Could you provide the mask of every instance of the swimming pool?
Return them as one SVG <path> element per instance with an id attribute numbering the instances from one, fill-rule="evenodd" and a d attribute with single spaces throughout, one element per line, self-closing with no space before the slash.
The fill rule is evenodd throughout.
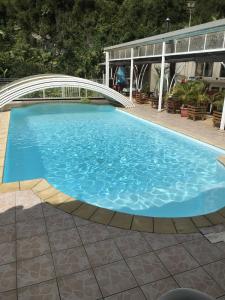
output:
<path id="1" fill-rule="evenodd" d="M 39 104 L 11 110 L 11 116 L 4 173 L 4 182 L 8 182 L 38 178 L 45 178 L 55 187 L 63 192 L 83 201 L 102 207 L 139 215 L 165 217 L 177 217 L 192 216 L 209 213 L 225 206 L 225 168 L 217 162 L 217 157 L 225 152 L 221 150 L 196 141 L 146 121 L 133 117 L 118 110 L 113 107 L 104 105 L 70 104 Z"/>

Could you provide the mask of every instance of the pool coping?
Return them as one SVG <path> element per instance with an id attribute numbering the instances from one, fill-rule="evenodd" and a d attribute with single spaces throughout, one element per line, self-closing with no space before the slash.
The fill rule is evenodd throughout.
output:
<path id="1" fill-rule="evenodd" d="M 0 165 L 0 193 L 12 192 L 26 190 L 32 190 L 42 201 L 51 205 L 69 214 L 80 217 L 87 220 L 102 224 L 129 230 L 141 231 L 153 233 L 171 234 L 180 233 L 178 234 L 194 233 L 199 232 L 202 227 L 207 227 L 225 223 L 225 206 L 215 212 L 203 215 L 193 217 L 165 218 L 142 216 L 123 213 L 112 210 L 99 207 L 76 199 L 56 189 L 46 180 L 42 178 L 8 183 L 3 183 L 3 176 L 6 151 L 9 126 L 10 122 L 10 111 L 0 113 Z M 220 156 L 217 160 L 225 167 L 225 156 Z"/>

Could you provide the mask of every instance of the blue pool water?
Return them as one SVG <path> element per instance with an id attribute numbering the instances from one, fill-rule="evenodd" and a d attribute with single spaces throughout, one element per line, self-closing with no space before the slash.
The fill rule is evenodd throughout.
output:
<path id="1" fill-rule="evenodd" d="M 13 109 L 11 115 L 6 161 L 4 173 L 4 182 L 41 178 L 45 178 L 58 189 L 76 198 L 98 206 L 140 215 L 165 217 L 190 216 L 211 212 L 225 206 L 225 168 L 216 161 L 218 156 L 225 153 L 221 150 L 203 144 L 153 124 L 133 117 L 110 106 L 104 106 L 81 104 L 40 104 L 26 107 Z"/>

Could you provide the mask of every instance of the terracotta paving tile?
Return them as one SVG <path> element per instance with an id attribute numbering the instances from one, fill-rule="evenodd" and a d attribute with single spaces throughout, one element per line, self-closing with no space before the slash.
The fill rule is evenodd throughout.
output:
<path id="1" fill-rule="evenodd" d="M 42 255 L 47 253 L 50 252 L 50 249 L 47 235 L 38 235 L 40 236 L 35 236 L 19 240 L 17 240 L 17 259 L 20 260 L 34 257 Z"/>
<path id="2" fill-rule="evenodd" d="M 132 289 L 125 291 L 121 293 L 116 294 L 105 298 L 105 300 L 137 300 L 145 300 L 145 298 L 142 291 L 141 292 L 140 288 L 135 288 L 133 289 Z"/>
<path id="3" fill-rule="evenodd" d="M 198 268 L 193 270 L 178 274 L 174 276 L 175 279 L 180 286 L 180 287 L 187 288 L 191 288 L 196 289 L 212 296 L 216 298 L 220 296 L 224 295 L 224 290 L 206 273 L 202 268 Z"/>
<path id="4" fill-rule="evenodd" d="M 202 265 L 210 263 L 223 258 L 224 257 L 224 253 L 214 244 L 212 244 L 205 239 L 204 238 L 187 242 L 183 244 L 187 251 Z"/>
<path id="5" fill-rule="evenodd" d="M 46 229 L 44 220 L 43 218 L 39 218 L 41 219 L 28 220 L 21 222 L 16 223 L 17 237 L 17 239 L 25 238 L 34 236 L 35 235 L 39 235 L 44 234 L 46 233 Z"/>
<path id="6" fill-rule="evenodd" d="M 75 227 L 75 224 L 72 216 L 68 214 L 64 213 L 66 214 L 59 214 L 48 217 L 46 217 L 46 223 L 48 232 L 52 232 L 60 230 L 67 229 Z"/>
<path id="7" fill-rule="evenodd" d="M 107 229 L 109 233 L 110 238 L 114 238 L 122 236 L 131 235 L 129 234 L 133 234 L 136 232 L 129 230 L 123 229 L 111 226 L 107 226 Z"/>
<path id="8" fill-rule="evenodd" d="M 201 233 L 192 233 L 190 234 L 176 234 L 176 240 L 180 243 L 181 243 L 192 240 L 198 239 L 203 237 Z"/>
<path id="9" fill-rule="evenodd" d="M 3 225 L 11 224 L 15 223 L 16 218 L 14 217 L 16 216 L 15 211 L 16 211 L 15 208 L 10 208 L 10 209 L 3 213 L 0 213 L 0 226 Z"/>
<path id="10" fill-rule="evenodd" d="M 177 245 L 166 248 L 157 251 L 157 255 L 158 255 L 160 259 L 172 275 L 173 274 L 180 273 L 198 267 L 199 265 L 186 250 L 182 245 Z"/>
<path id="11" fill-rule="evenodd" d="M 77 230 L 76 228 L 71 228 L 69 229 L 52 232 L 49 233 L 49 238 L 51 249 L 53 252 L 70 248 L 76 247 L 81 245 L 82 243 Z"/>
<path id="12" fill-rule="evenodd" d="M 90 262 L 93 267 L 101 266 L 102 265 L 111 263 L 122 259 L 122 257 L 119 252 L 113 240 L 104 240 L 106 241 L 102 241 L 86 245 L 85 248 Z"/>
<path id="13" fill-rule="evenodd" d="M 9 242 L 15 240 L 16 238 L 15 224 L 12 224 L 8 225 L 0 226 L 0 243 Z"/>
<path id="14" fill-rule="evenodd" d="M 130 257 L 134 256 L 151 251 L 151 247 L 141 235 L 139 232 L 136 232 L 136 233 L 126 236 L 116 238 L 115 241 L 120 251 L 124 257 Z"/>
<path id="15" fill-rule="evenodd" d="M 148 243 L 149 243 L 153 250 L 157 250 L 162 248 L 177 244 L 178 242 L 176 238 L 176 235 L 172 234 L 164 234 L 142 233 L 142 234 Z"/>
<path id="16" fill-rule="evenodd" d="M 41 202 L 40 198 L 36 196 L 33 192 L 34 191 L 28 190 L 24 190 L 26 191 L 17 191 L 16 194 L 16 205 L 17 207 L 22 206 L 25 208 L 23 209 L 27 209 L 36 205 L 40 204 Z"/>
<path id="17" fill-rule="evenodd" d="M 49 204 L 45 203 L 42 203 L 42 207 L 45 218 L 46 217 L 52 216 L 58 214 L 63 214 L 64 216 L 64 212 L 63 212 L 58 209 L 54 207 Z"/>
<path id="18" fill-rule="evenodd" d="M 0 194 L 0 213 L 7 212 L 7 210 L 11 209 L 15 207 L 16 195 L 16 194 L 17 193 L 14 192 L 10 193 Z"/>
<path id="19" fill-rule="evenodd" d="M 90 224 L 92 224 L 94 223 L 90 221 L 79 217 L 77 216 L 73 216 L 76 226 L 82 226 Z"/>
<path id="20" fill-rule="evenodd" d="M 83 226 L 79 226 L 78 229 L 79 233 L 84 244 L 88 243 L 92 243 L 95 242 L 109 238 L 109 234 L 107 230 L 106 226 L 99 224 L 93 224 L 95 223 Z"/>
<path id="21" fill-rule="evenodd" d="M 101 293 L 95 278 L 94 275 L 91 270 L 86 270 L 86 271 L 63 277 L 61 277 L 58 281 L 61 300 L 92 300 L 96 300 L 101 298 Z"/>
<path id="22" fill-rule="evenodd" d="M 16 245 L 15 241 L 12 241 L 10 242 L 1 243 L 0 246 L 0 265 L 10 263 L 15 261 L 16 259 Z"/>
<path id="23" fill-rule="evenodd" d="M 55 278 L 55 274 L 52 260 L 51 256 L 49 254 L 29 259 L 17 262 L 17 284 L 18 288 L 26 286 L 35 284 Z"/>
<path id="24" fill-rule="evenodd" d="M 104 297 L 130 289 L 137 286 L 136 282 L 133 276 L 129 270 L 125 262 L 124 261 L 120 261 L 114 263 L 99 267 L 98 267 L 94 270 L 97 280 L 99 284 Z"/>
<path id="25" fill-rule="evenodd" d="M 148 300 L 155 300 L 157 299 L 165 293 L 171 290 L 179 287 L 175 281 L 172 277 L 170 277 L 152 283 L 141 286 L 141 288 L 145 295 Z"/>
<path id="26" fill-rule="evenodd" d="M 130 268 L 138 283 L 141 285 L 155 281 L 169 276 L 169 274 L 158 258 L 154 253 L 150 253 L 130 258 L 129 257 L 126 261 Z"/>
<path id="27" fill-rule="evenodd" d="M 88 269 L 90 267 L 85 251 L 83 247 L 75 247 L 77 248 L 73 248 L 56 252 L 53 253 L 53 258 L 56 270 L 56 272 L 57 276 L 61 276 L 78 272 Z"/>
<path id="28" fill-rule="evenodd" d="M 224 254 L 224 258 L 225 256 L 225 242 L 220 242 L 215 244 Z"/>
<path id="29" fill-rule="evenodd" d="M 217 283 L 224 289 L 225 289 L 225 260 L 221 260 L 213 263 L 207 264 L 209 265 L 204 266 L 204 268 Z"/>
<path id="30" fill-rule="evenodd" d="M 17 207 L 16 210 L 16 220 L 17 222 L 21 222 L 32 219 L 30 220 L 41 218 L 43 218 L 43 215 L 42 208 L 40 204 L 36 204 L 38 205 L 34 205 L 33 207 L 25 208 L 22 206 Z"/>
<path id="31" fill-rule="evenodd" d="M 49 281 L 34 285 L 22 288 L 18 290 L 18 300 L 59 300 L 59 294 L 57 284 L 55 280 L 50 280 L 52 281 Z"/>
<path id="32" fill-rule="evenodd" d="M 8 264 L 0 266 L 0 292 L 3 292 L 11 290 L 16 289 L 16 263 L 12 263 Z"/>
<path id="33" fill-rule="evenodd" d="M 17 300 L 17 294 L 16 290 L 11 290 L 13 291 L 3 292 L 5 293 L 0 293 L 0 300 Z"/>

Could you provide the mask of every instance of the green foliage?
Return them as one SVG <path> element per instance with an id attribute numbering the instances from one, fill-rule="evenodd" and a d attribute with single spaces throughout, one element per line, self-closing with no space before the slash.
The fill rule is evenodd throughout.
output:
<path id="1" fill-rule="evenodd" d="M 88 104 L 92 101 L 88 98 L 84 97 L 82 98 L 81 99 L 81 103 L 86 104 Z"/>
<path id="2" fill-rule="evenodd" d="M 0 59 L 0 77 L 19 77 L 42 73 L 61 73 L 89 78 L 101 77 L 99 63 L 104 59 L 103 52 L 103 47 L 164 32 L 166 31 L 165 19 L 170 16 L 171 22 L 171 30 L 182 28 L 188 25 L 188 14 L 185 0 L 65 0 L 0 0 Z M 193 25 L 225 17 L 225 2 L 220 0 L 197 0 L 192 22 Z"/>
<path id="3" fill-rule="evenodd" d="M 172 91 L 172 96 L 174 96 L 181 100 L 183 106 L 191 105 L 195 105 L 198 106 L 203 105 L 209 101 L 209 97 L 207 93 L 207 88 L 206 84 L 202 81 L 187 81 L 189 82 L 181 83 L 177 83 L 174 87 Z"/>
<path id="4" fill-rule="evenodd" d="M 225 96 L 225 92 L 219 92 L 213 95 L 213 99 L 212 104 L 213 102 L 213 107 L 218 111 L 222 112 L 224 101 Z"/>

